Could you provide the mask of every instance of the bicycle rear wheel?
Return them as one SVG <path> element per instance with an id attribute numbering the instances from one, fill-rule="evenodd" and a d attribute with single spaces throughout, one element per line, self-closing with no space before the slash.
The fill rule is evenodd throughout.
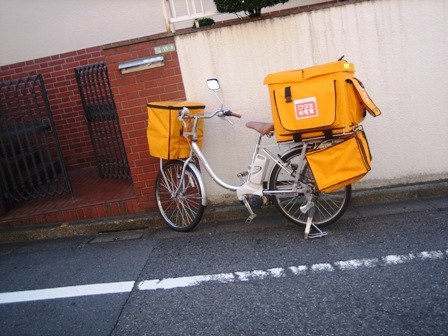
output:
<path id="1" fill-rule="evenodd" d="M 176 231 L 190 231 L 200 222 L 205 208 L 201 202 L 203 196 L 200 186 L 199 179 L 191 168 L 187 165 L 183 180 L 181 178 L 184 162 L 179 160 L 172 160 L 165 164 L 157 176 L 155 186 L 155 197 L 158 210 L 165 223 L 172 229 Z"/>
<path id="2" fill-rule="evenodd" d="M 315 205 L 315 212 L 313 218 L 313 222 L 316 226 L 321 227 L 327 226 L 338 220 L 344 213 L 348 207 L 351 197 L 351 187 L 350 185 L 328 193 L 318 191 L 312 174 L 307 162 L 301 173 L 300 180 L 312 186 L 315 191 L 313 193 Z M 308 213 L 302 213 L 300 207 L 307 203 L 304 193 L 296 195 L 277 195 L 273 197 L 273 201 L 277 208 L 288 220 L 297 225 L 306 226 Z M 277 164 L 273 169 L 269 181 L 269 190 L 290 190 L 296 178 L 285 171 Z M 287 154 L 282 158 L 285 162 L 289 161 L 292 167 L 299 164 L 301 149 L 297 149 Z"/>

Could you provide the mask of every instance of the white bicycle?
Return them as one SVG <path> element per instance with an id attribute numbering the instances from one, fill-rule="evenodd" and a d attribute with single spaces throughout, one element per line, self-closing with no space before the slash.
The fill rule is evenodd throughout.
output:
<path id="1" fill-rule="evenodd" d="M 277 208 L 290 222 L 304 227 L 305 239 L 326 236 L 320 228 L 336 222 L 345 213 L 351 198 L 351 184 L 327 194 L 318 190 L 305 156 L 307 152 L 327 147 L 342 140 L 337 135 L 331 139 L 320 137 L 303 140 L 299 142 L 263 143 L 263 138 L 271 138 L 274 134 L 274 123 L 248 121 L 245 126 L 256 131 L 259 135 L 249 168 L 238 176 L 241 180 L 241 185 L 231 185 L 223 181 L 215 174 L 198 145 L 198 126 L 201 119 L 207 120 L 216 117 L 242 117 L 224 108 L 221 101 L 221 108 L 210 114 L 190 114 L 185 106 L 180 114 L 179 119 L 193 121 L 192 131 L 182 134 L 190 141 L 190 153 L 188 158 L 172 160 L 164 163 L 160 159 L 160 170 L 155 181 L 155 197 L 158 210 L 165 223 L 172 229 L 178 231 L 190 231 L 200 222 L 207 204 L 207 197 L 204 182 L 197 164 L 199 160 L 215 182 L 223 188 L 236 192 L 238 200 L 243 202 L 250 214 L 246 222 L 250 222 L 257 216 L 252 210 L 273 203 Z M 217 79 L 207 80 L 208 88 L 219 98 L 216 92 L 220 87 Z M 273 148 L 281 148 L 281 155 L 273 152 Z M 316 233 L 310 233 L 312 226 L 316 229 Z M 343 137 L 351 133 L 345 133 Z"/>

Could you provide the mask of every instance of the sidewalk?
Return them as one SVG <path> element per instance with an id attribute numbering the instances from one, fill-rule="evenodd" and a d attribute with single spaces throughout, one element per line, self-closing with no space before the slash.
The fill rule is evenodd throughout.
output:
<path id="1" fill-rule="evenodd" d="M 56 238 L 86 235 L 93 235 L 99 233 L 143 229 L 155 229 L 166 226 L 156 212 L 143 214 L 71 222 L 57 223 L 52 225 L 24 227 L 11 229 L 12 228 L 0 228 L 0 243 Z M 353 191 L 352 198 L 350 206 L 359 206 L 380 203 L 417 199 L 429 197 L 444 196 L 448 196 L 448 179 L 439 181 L 400 186 L 389 187 L 365 190 Z M 217 222 L 227 220 L 241 220 L 243 223 L 248 216 L 248 213 L 244 206 L 239 204 L 230 206 L 218 207 L 210 207 L 206 208 L 201 223 L 212 222 Z M 270 206 L 256 211 L 259 217 L 277 213 L 275 206 Z"/>

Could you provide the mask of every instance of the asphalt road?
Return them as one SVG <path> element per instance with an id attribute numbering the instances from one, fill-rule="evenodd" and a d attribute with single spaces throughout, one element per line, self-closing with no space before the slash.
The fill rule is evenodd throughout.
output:
<path id="1" fill-rule="evenodd" d="M 302 230 L 282 219 L 279 214 L 256 218 L 252 224 L 232 222 L 202 223 L 191 233 L 180 233 L 162 229 L 0 245 L 0 335 L 448 335 L 448 196 L 410 201 L 351 207 L 341 220 L 327 229 L 328 237 L 304 241 Z"/>

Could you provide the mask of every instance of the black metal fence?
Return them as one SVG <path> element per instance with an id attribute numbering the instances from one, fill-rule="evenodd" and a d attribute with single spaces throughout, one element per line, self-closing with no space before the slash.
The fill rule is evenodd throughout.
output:
<path id="1" fill-rule="evenodd" d="M 67 192 L 72 193 L 72 189 L 64 163 L 45 87 L 42 75 L 38 75 L 22 79 L 0 83 L 0 185 L 2 201 L 6 209 L 12 204 L 20 201 L 61 194 Z"/>
<path id="2" fill-rule="evenodd" d="M 74 69 L 83 106 L 85 116 L 93 146 L 99 172 L 101 177 L 106 177 L 126 179 L 131 179 L 130 172 L 119 123 L 116 107 L 111 90 L 106 62 L 99 63 L 77 68 Z"/>

